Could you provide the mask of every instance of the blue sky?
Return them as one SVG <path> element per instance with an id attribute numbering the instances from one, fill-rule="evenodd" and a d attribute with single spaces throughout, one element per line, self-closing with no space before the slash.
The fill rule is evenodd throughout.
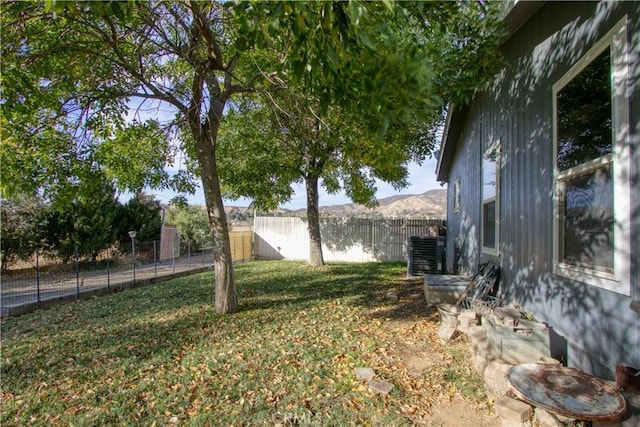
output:
<path id="1" fill-rule="evenodd" d="M 420 165 L 413 163 L 409 165 L 408 187 L 397 192 L 391 185 L 378 181 L 376 197 L 380 199 L 401 194 L 421 194 L 429 190 L 446 188 L 436 181 L 435 171 L 437 162 L 436 158 L 427 159 Z M 134 119 L 144 121 L 149 118 L 154 118 L 164 122 L 173 120 L 173 110 L 160 103 L 152 101 L 143 102 L 139 99 L 135 99 L 131 103 L 126 120 L 130 121 Z M 353 203 L 343 192 L 330 196 L 321 186 L 319 198 L 320 206 L 326 206 Z M 294 185 L 295 193 L 290 201 L 280 206 L 292 210 L 306 208 L 306 197 L 304 185 Z M 178 194 L 170 190 L 158 191 L 147 189 L 146 194 L 154 195 L 157 200 L 167 203 Z M 203 190 L 199 187 L 194 195 L 186 195 L 190 205 L 205 205 Z M 182 155 L 177 151 L 174 163 L 166 170 L 170 173 L 176 173 L 182 166 Z M 247 206 L 252 202 L 246 198 L 233 201 L 225 201 L 225 206 Z M 121 202 L 126 202 L 132 195 L 128 193 L 123 193 L 120 197 Z"/>
<path id="2" fill-rule="evenodd" d="M 403 194 L 420 194 L 429 190 L 447 188 L 442 186 L 436 181 L 435 170 L 437 159 L 428 159 L 420 165 L 413 163 L 409 165 L 409 176 L 408 181 L 410 185 L 406 188 L 400 191 L 396 191 L 392 186 L 383 182 L 377 182 L 377 199 Z M 327 206 L 351 203 L 351 200 L 343 193 L 332 195 L 327 194 L 323 188 L 320 188 L 320 206 Z M 281 207 L 294 210 L 306 207 L 306 198 L 304 186 L 300 185 L 294 186 L 295 193 L 290 201 Z M 177 194 L 170 191 L 159 191 L 147 190 L 147 193 L 153 195 L 162 202 L 167 203 Z M 205 205 L 204 196 L 201 187 L 197 191 L 194 195 L 187 195 L 188 203 L 195 205 Z M 250 200 L 245 199 L 234 201 L 225 201 L 225 206 L 249 206 Z M 127 195 L 123 195 L 125 199 Z"/>

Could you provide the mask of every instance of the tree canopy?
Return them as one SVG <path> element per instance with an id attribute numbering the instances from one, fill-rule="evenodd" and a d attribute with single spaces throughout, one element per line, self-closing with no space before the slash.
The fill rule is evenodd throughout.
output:
<path id="1" fill-rule="evenodd" d="M 198 248 L 210 247 L 211 243 L 211 234 L 206 211 L 202 207 L 189 205 L 178 204 L 172 206 L 166 212 L 166 217 L 165 221 L 166 225 L 175 226 L 178 230 L 181 241 L 192 243 Z"/>
<path id="2" fill-rule="evenodd" d="M 326 47 L 322 52 L 295 51 L 287 60 L 294 78 L 279 81 L 279 86 L 260 101 L 254 99 L 242 103 L 227 113 L 219 140 L 219 165 L 223 189 L 229 198 L 250 197 L 257 208 L 268 209 L 288 200 L 292 194 L 291 184 L 303 182 L 306 188 L 311 265 L 323 265 L 319 226 L 318 187 L 320 181 L 330 194 L 342 190 L 355 202 L 370 206 L 375 204 L 376 179 L 388 182 L 398 189 L 407 186 L 407 166 L 412 161 L 420 163 L 434 152 L 438 128 L 443 124 L 444 111 L 448 102 L 466 102 L 492 75 L 492 67 L 499 63 L 493 49 L 499 27 L 489 10 L 482 6 L 457 3 L 404 3 L 398 7 L 391 4 L 365 5 L 352 1 L 344 10 L 330 3 L 314 4 L 320 17 L 330 17 L 328 22 L 315 24 L 291 11 L 297 18 L 283 23 L 271 21 L 267 12 L 260 19 L 279 31 L 268 31 L 268 40 L 289 34 L 293 42 Z M 331 36 L 339 38 L 342 49 L 336 53 Z M 322 69 L 321 84 L 317 82 L 313 69 Z M 289 31 L 282 31 L 282 25 L 289 25 Z"/>
<path id="3" fill-rule="evenodd" d="M 331 114 L 330 107 L 338 107 L 361 119 L 361 124 L 382 138 L 390 128 L 431 116 L 446 101 L 467 99 L 486 82 L 496 65 L 496 48 L 500 34 L 495 12 L 483 2 L 260 2 L 209 2 L 50 2 L 54 8 L 48 11 L 42 3 L 5 2 L 0 20 L 3 34 L 2 77 L 2 155 L 1 195 L 71 193 L 80 179 L 98 167 L 122 189 L 137 190 L 145 186 L 192 189 L 194 175 L 201 179 L 214 241 L 215 299 L 218 313 L 237 311 L 229 238 L 220 185 L 218 132 L 227 114 L 242 97 L 273 99 L 271 94 L 284 90 L 312 97 L 323 114 Z M 164 169 L 174 162 L 176 151 L 187 152 L 189 172 L 172 176 Z M 384 163 L 386 152 L 375 149 L 374 161 Z"/>

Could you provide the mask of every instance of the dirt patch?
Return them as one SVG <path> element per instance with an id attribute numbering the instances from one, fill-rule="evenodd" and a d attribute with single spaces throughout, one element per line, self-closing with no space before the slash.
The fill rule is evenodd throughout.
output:
<path id="1" fill-rule="evenodd" d="M 374 353 L 375 369 L 382 377 L 391 378 L 406 395 L 407 405 L 400 404 L 403 413 L 413 424 L 433 426 L 496 426 L 500 421 L 492 408 L 493 402 L 485 395 L 482 381 L 472 364 L 469 344 L 463 335 L 457 336 L 452 342 L 444 344 L 438 339 L 439 320 L 436 307 L 427 307 L 424 297 L 421 280 L 407 279 L 394 290 L 397 300 L 381 295 L 373 315 L 380 325 L 375 330 L 375 341 L 380 344 Z"/>

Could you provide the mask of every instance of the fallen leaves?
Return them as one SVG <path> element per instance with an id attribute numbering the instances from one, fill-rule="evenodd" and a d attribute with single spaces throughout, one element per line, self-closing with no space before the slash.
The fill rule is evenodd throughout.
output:
<path id="1" fill-rule="evenodd" d="M 213 316 L 211 306 L 211 274 L 166 282 L 75 304 L 73 316 L 65 306 L 11 320 L 9 328 L 3 325 L 3 362 L 3 391 L 1 402 L 1 424 L 62 424 L 114 425 L 195 424 L 203 425 L 274 424 L 306 419 L 326 425 L 391 425 L 427 422 L 434 406 L 453 401 L 463 401 L 462 388 L 445 378 L 470 367 L 461 355 L 451 356 L 437 339 L 437 316 L 412 301 L 408 286 L 420 286 L 404 281 L 403 265 L 330 265 L 318 271 L 299 263 L 259 262 L 238 265 L 236 273 L 242 311 L 232 316 Z M 358 366 L 372 366 L 377 376 L 395 386 L 385 398 L 372 392 L 365 383 L 355 380 L 354 369 Z M 382 303 L 383 296 L 391 289 L 400 296 L 397 304 Z M 54 329 L 43 327 L 37 335 L 32 322 L 37 315 L 38 325 L 56 324 Z M 95 314 L 109 309 L 109 317 Z M 287 305 L 279 304 L 286 293 Z"/>

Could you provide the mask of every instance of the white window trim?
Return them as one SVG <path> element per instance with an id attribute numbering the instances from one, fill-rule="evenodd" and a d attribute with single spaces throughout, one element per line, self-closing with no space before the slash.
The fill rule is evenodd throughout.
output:
<path id="1" fill-rule="evenodd" d="M 457 214 L 460 210 L 461 200 L 461 179 L 459 176 L 454 183 L 453 188 L 453 212 Z"/>
<path id="2" fill-rule="evenodd" d="M 495 196 L 490 198 L 485 199 L 482 193 L 482 183 L 481 186 L 481 198 L 480 227 L 481 235 L 482 253 L 498 257 L 499 253 L 500 235 L 500 181 L 501 159 L 501 147 L 500 140 L 495 140 L 483 154 L 483 158 L 495 150 L 496 160 L 496 183 Z M 484 205 L 493 201 L 495 201 L 495 248 L 484 246 L 484 232 Z M 483 167 L 481 165 L 481 182 L 482 182 L 484 175 Z"/>
<path id="3" fill-rule="evenodd" d="M 629 61 L 627 46 L 627 17 L 626 15 L 581 58 L 571 68 L 568 72 L 553 85 L 552 95 L 553 115 L 554 213 L 553 246 L 553 274 L 628 296 L 631 294 L 631 184 L 629 179 L 631 168 L 631 151 L 629 137 L 630 126 L 628 85 Z M 612 97 L 611 101 L 612 109 L 613 142 L 612 154 L 603 158 L 577 166 L 568 171 L 559 171 L 557 164 L 557 94 L 563 88 L 607 48 L 610 48 L 612 74 L 611 79 Z M 560 262 L 561 210 L 564 196 L 560 180 L 575 172 L 589 169 L 601 164 L 613 162 L 614 216 L 614 248 L 613 273 L 600 271 L 586 267 L 580 267 Z"/>

